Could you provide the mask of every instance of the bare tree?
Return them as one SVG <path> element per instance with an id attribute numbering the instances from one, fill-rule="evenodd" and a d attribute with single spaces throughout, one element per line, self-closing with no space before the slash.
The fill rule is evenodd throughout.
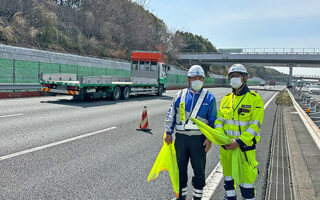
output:
<path id="1" fill-rule="evenodd" d="M 135 3 L 141 6 L 145 9 L 148 10 L 150 7 L 150 1 L 148 0 L 131 0 L 131 2 Z"/>

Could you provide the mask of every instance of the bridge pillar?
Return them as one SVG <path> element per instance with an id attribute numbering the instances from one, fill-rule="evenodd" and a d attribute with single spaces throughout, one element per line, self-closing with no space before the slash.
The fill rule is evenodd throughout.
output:
<path id="1" fill-rule="evenodd" d="M 292 85 L 292 79 L 293 69 L 293 65 L 291 64 L 289 64 L 289 75 L 287 87 L 291 87 Z"/>

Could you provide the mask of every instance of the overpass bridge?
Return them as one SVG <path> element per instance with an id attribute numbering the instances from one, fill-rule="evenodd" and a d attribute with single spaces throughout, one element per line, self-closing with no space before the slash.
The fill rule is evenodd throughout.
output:
<path id="1" fill-rule="evenodd" d="M 306 75 L 300 74 L 302 75 L 293 75 L 292 78 L 295 79 L 303 79 L 316 80 L 320 80 L 320 76 L 318 75 Z M 271 76 L 266 78 L 269 78 L 267 79 L 278 78 L 288 78 L 288 76 Z"/>
<path id="2" fill-rule="evenodd" d="M 222 52 L 224 51 L 216 52 L 191 52 L 181 53 L 178 55 L 178 59 L 184 62 L 188 62 L 190 64 L 194 63 L 205 64 L 226 65 L 230 65 L 236 63 L 240 63 L 249 66 L 261 67 L 268 66 L 285 67 L 289 67 L 289 79 L 288 83 L 290 86 L 293 78 L 292 72 L 294 67 L 309 67 L 320 68 L 320 48 L 281 48 L 283 49 L 274 48 L 270 49 L 266 48 L 251 48 L 249 49 L 242 49 L 238 52 Z"/>
<path id="3" fill-rule="evenodd" d="M 294 75 L 293 77 L 297 79 L 307 79 L 320 80 L 320 76 L 318 75 Z"/>

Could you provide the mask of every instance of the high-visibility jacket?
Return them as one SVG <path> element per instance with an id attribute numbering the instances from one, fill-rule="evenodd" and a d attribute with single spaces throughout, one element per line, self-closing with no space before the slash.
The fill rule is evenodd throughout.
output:
<path id="1" fill-rule="evenodd" d="M 223 131 L 232 139 L 238 138 L 237 141 L 241 146 L 248 148 L 254 148 L 254 145 L 258 143 L 260 139 L 260 130 L 262 126 L 264 114 L 264 103 L 262 99 L 259 94 L 248 90 L 245 94 L 238 96 L 233 93 L 226 94 L 221 102 L 220 106 L 215 123 L 215 129 Z"/>
<path id="2" fill-rule="evenodd" d="M 238 163 L 234 163 L 233 155 L 238 155 L 236 154 L 232 154 L 234 150 L 227 150 L 222 146 L 220 149 L 220 158 L 224 176 L 231 176 L 238 182 L 251 184 L 256 180 L 258 163 L 255 157 L 256 150 L 255 149 L 260 140 L 261 135 L 260 131 L 262 126 L 264 114 L 264 103 L 259 94 L 252 92 L 245 86 L 245 87 L 240 95 L 236 95 L 233 93 L 228 94 L 222 99 L 215 123 L 216 130 L 224 131 L 224 132 L 229 138 L 234 139 L 239 143 L 242 154 L 237 154 L 241 157 L 237 158 Z M 242 167 L 239 172 L 238 167 Z"/>
<path id="3" fill-rule="evenodd" d="M 176 130 L 180 133 L 190 135 L 202 135 L 202 132 L 197 128 L 199 130 L 182 130 L 176 126 L 184 125 L 181 120 L 181 116 L 180 105 L 181 101 L 182 89 L 173 100 L 173 102 L 170 107 L 167 114 L 165 121 L 165 130 L 169 136 Z M 212 127 L 213 127 L 215 122 L 217 113 L 216 106 L 216 100 L 213 94 L 208 91 L 195 118 L 205 123 Z M 198 100 L 201 94 L 204 89 L 199 90 L 201 91 L 194 92 L 188 87 L 185 100 L 184 113 L 186 125 L 190 119 L 190 116 L 197 103 Z"/>

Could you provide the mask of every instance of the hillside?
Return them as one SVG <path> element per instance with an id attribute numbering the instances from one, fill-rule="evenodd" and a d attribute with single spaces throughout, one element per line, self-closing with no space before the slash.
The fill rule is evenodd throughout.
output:
<path id="1" fill-rule="evenodd" d="M 172 34 L 168 32 L 168 29 L 165 23 L 154 15 L 146 10 L 141 6 L 128 0 L 90 0 L 86 1 L 76 0 L 50 0 L 46 1 L 36 0 L 2 0 L 0 4 L 0 41 L 9 44 L 27 47 L 35 47 L 41 49 L 52 50 L 99 57 L 109 57 L 127 59 L 131 50 L 152 50 L 168 52 L 175 49 L 172 44 Z"/>
<path id="2" fill-rule="evenodd" d="M 217 51 L 214 45 L 207 39 L 199 35 L 195 35 L 191 33 L 179 31 L 172 33 L 164 22 L 152 13 L 145 9 L 142 1 L 120 0 L 48 0 L 44 1 L 38 0 L 0 0 L 0 42 L 5 44 L 75 54 L 103 58 L 113 58 L 130 60 L 130 53 L 134 50 L 159 51 L 165 55 L 165 60 L 176 65 L 178 63 L 174 60 L 176 53 L 185 51 L 198 52 L 213 52 Z M 268 70 L 260 71 L 252 68 L 253 75 L 264 78 L 265 73 L 269 73 Z M 225 73 L 225 68 L 218 68 L 212 71 L 220 74 Z M 209 71 L 209 66 L 204 67 Z"/>

